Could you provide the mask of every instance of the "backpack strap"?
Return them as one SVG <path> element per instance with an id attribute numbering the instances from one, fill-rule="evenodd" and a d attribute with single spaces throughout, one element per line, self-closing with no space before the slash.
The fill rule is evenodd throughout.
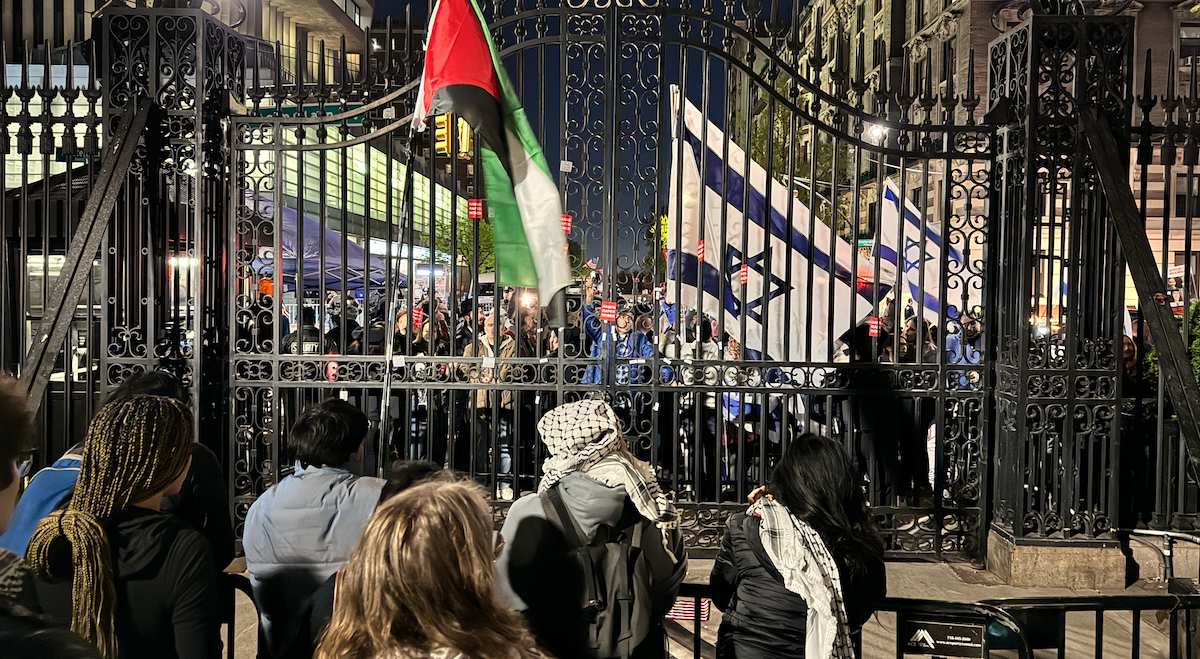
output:
<path id="1" fill-rule="evenodd" d="M 548 520 L 561 531 L 572 549 L 588 546 L 588 539 L 565 505 L 557 484 L 539 495 L 542 501 L 544 511 Z"/>

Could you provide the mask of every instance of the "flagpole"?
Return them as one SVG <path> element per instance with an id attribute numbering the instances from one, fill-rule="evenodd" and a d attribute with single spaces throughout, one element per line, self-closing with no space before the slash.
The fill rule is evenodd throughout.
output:
<path id="1" fill-rule="evenodd" d="M 393 389 L 393 377 L 395 345 L 397 290 L 389 290 L 387 320 L 385 326 L 385 358 L 383 395 L 380 406 L 380 417 L 381 448 L 386 449 L 390 441 L 391 424 L 389 408 Z M 405 162 L 405 180 L 401 195 L 401 212 L 400 231 L 402 241 L 405 235 L 404 227 L 411 218 L 410 203 L 414 201 L 412 196 L 415 155 L 415 131 L 410 127 L 408 143 L 408 152 Z M 377 455 L 379 476 L 384 476 L 383 467 L 385 463 L 382 455 Z M 410 235 L 409 258 L 414 257 Z M 389 235 L 388 244 L 389 254 L 393 242 Z M 398 280 L 398 273 L 393 273 L 393 281 Z M 370 331 L 366 328 L 364 336 Z M 389 288 L 392 282 L 388 282 Z"/>

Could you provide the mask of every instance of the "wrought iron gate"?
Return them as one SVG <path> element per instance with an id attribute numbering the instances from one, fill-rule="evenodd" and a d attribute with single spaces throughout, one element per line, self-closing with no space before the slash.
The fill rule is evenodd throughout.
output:
<path id="1" fill-rule="evenodd" d="M 983 359 L 993 131 L 974 123 L 974 89 L 933 91 L 931 77 L 867 80 L 839 41 L 834 52 L 799 32 L 799 14 L 780 15 L 780 5 L 730 2 L 700 10 L 654 3 L 538 3 L 489 5 L 496 42 L 560 182 L 571 265 L 579 278 L 569 297 L 569 328 L 550 331 L 529 292 L 489 288 L 490 249 L 487 221 L 475 213 L 476 163 L 469 136 L 448 122 L 448 145 L 430 133 L 410 141 L 407 126 L 420 60 L 419 37 L 408 27 L 387 31 L 381 52 L 364 53 L 358 81 L 322 54 L 290 84 L 270 45 L 247 49 L 246 113 L 231 117 L 228 216 L 229 422 L 237 515 L 288 469 L 287 425 L 303 404 L 330 395 L 352 399 L 375 421 L 367 469 L 380 471 L 393 458 L 427 458 L 473 472 L 493 487 L 501 515 L 509 493 L 533 488 L 541 460 L 534 423 L 546 409 L 592 392 L 607 394 L 621 415 L 632 448 L 651 462 L 679 502 L 693 546 L 716 547 L 728 512 L 736 509 L 798 432 L 825 432 L 843 440 L 870 479 L 869 496 L 893 551 L 980 555 L 984 526 L 988 364 Z M 506 307 L 515 348 L 489 356 L 458 340 L 460 301 L 469 295 L 478 309 Z M 617 302 L 647 342 L 622 343 L 605 302 Z M 691 316 L 715 318 L 714 344 L 693 352 Z M 696 194 L 727 200 L 694 226 L 683 217 Z M 915 298 L 913 323 L 913 349 L 902 341 L 907 299 Z"/>
<path id="2" fill-rule="evenodd" d="M 509 2 L 485 7 L 506 65 L 559 180 L 575 285 L 568 296 L 568 328 L 551 332 L 531 291 L 498 289 L 485 206 L 480 208 L 472 136 L 448 119 L 445 141 L 431 133 L 411 139 L 407 127 L 421 61 L 420 32 L 409 24 L 376 35 L 380 49 L 348 54 L 341 44 L 288 59 L 276 45 L 245 39 L 198 8 L 109 7 L 94 61 L 105 62 L 103 83 L 37 90 L 27 81 L 4 87 L 24 183 L 10 188 L 5 207 L 5 289 L 26 316 L 0 330 L 6 366 L 28 349 L 34 292 L 15 275 L 38 255 L 44 276 L 71 230 L 99 145 L 134 98 L 151 98 L 160 108 L 130 170 L 82 317 L 79 345 L 86 353 L 47 397 L 45 428 L 57 427 L 60 394 L 72 420 L 40 457 L 45 464 L 79 435 L 98 396 L 141 368 L 174 369 L 193 389 L 198 435 L 227 461 L 238 522 L 255 497 L 289 471 L 288 426 L 303 404 L 332 395 L 354 400 L 374 421 L 366 469 L 380 474 L 392 458 L 426 457 L 471 472 L 494 488 L 498 516 L 512 496 L 534 488 L 541 460 L 535 422 L 551 406 L 589 394 L 607 395 L 619 411 L 632 449 L 651 462 L 678 502 L 693 547 L 715 548 L 725 521 L 800 432 L 823 432 L 843 441 L 869 480 L 868 495 L 893 552 L 981 555 L 987 506 L 987 346 L 992 275 L 988 263 L 994 131 L 974 122 L 979 103 L 970 84 L 934 89 L 927 61 L 870 73 L 837 38 L 834 24 L 804 35 L 798 3 L 708 2 L 701 7 L 651 2 Z M 29 179 L 35 146 L 43 159 L 84 154 L 86 163 L 54 170 L 41 199 Z M 514 343 L 491 355 L 470 338 L 482 314 Z M 76 115 L 29 108 L 62 97 Z M 42 207 L 41 229 L 10 221 Z M 903 341 L 908 299 L 913 297 L 911 341 Z M 709 316 L 713 341 L 697 345 Z M 476 312 L 459 327 L 467 296 Z"/>

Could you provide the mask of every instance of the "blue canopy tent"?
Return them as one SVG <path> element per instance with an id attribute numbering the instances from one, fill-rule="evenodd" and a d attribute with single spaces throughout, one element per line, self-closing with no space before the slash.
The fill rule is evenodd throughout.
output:
<path id="1" fill-rule="evenodd" d="M 324 287 L 329 290 L 341 290 L 344 281 L 346 290 L 356 290 L 364 288 L 384 287 L 386 282 L 386 258 L 368 254 L 363 247 L 349 240 L 345 240 L 345 263 L 343 263 L 343 234 L 327 227 L 322 233 L 319 221 L 307 216 L 302 219 L 303 247 L 298 250 L 300 235 L 297 210 L 284 205 L 275 222 L 280 233 L 283 290 L 296 290 L 299 262 L 303 264 L 302 285 L 305 290 L 318 289 L 322 284 L 322 248 L 324 253 Z M 272 250 L 263 250 L 251 266 L 260 277 L 275 278 L 275 259 Z M 274 200 L 258 197 L 259 213 L 265 217 L 272 217 Z M 407 277 L 394 269 L 393 276 L 399 289 L 407 286 Z M 247 191 L 247 201 L 252 202 L 255 193 Z"/>

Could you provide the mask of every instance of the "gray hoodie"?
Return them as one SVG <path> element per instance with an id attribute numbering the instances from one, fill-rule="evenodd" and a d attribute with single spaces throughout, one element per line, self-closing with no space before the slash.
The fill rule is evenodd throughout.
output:
<path id="1" fill-rule="evenodd" d="M 547 521 L 541 498 L 536 494 L 529 494 L 516 501 L 511 507 L 501 531 L 505 544 L 495 566 L 499 596 L 514 609 L 524 612 L 540 645 L 556 656 L 580 656 L 575 648 L 581 633 L 586 641 L 586 629 L 576 629 L 580 616 L 579 602 L 574 599 L 572 583 L 578 578 L 562 568 L 558 558 L 566 552 L 565 540 Z M 600 523 L 616 527 L 621 520 L 637 513 L 623 486 L 610 487 L 580 472 L 572 472 L 563 477 L 556 486 L 570 514 L 589 537 Z M 653 593 L 655 617 L 660 618 L 670 609 L 686 574 L 686 551 L 681 532 L 676 528 L 668 531 L 667 543 L 645 540 L 643 547 L 651 575 L 650 593 Z M 666 552 L 669 546 L 677 561 Z"/>

